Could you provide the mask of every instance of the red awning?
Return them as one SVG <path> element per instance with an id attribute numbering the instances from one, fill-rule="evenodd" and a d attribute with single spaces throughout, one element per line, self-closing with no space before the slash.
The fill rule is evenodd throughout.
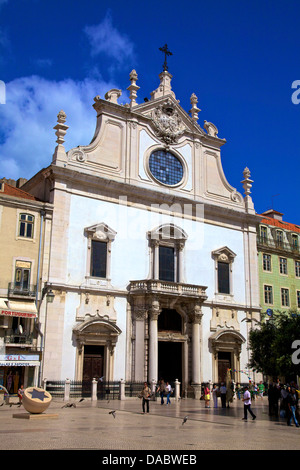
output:
<path id="1" fill-rule="evenodd" d="M 27 318 L 37 318 L 37 309 L 35 303 L 31 301 L 30 302 L 20 301 L 11 301 L 7 299 L 2 298 L 0 301 L 0 316 L 9 316 Z"/>

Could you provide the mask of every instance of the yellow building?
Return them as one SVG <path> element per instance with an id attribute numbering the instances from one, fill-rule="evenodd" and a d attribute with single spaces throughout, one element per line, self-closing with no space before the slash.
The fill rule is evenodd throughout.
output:
<path id="1" fill-rule="evenodd" d="M 16 393 L 20 385 L 29 386 L 38 384 L 43 342 L 43 322 L 39 315 L 40 305 L 47 290 L 44 283 L 47 278 L 49 245 L 52 215 L 52 206 L 27 193 L 18 187 L 22 181 L 16 182 L 3 180 L 0 183 L 0 263 L 1 267 L 0 284 L 0 384 L 6 387 L 11 395 Z"/>

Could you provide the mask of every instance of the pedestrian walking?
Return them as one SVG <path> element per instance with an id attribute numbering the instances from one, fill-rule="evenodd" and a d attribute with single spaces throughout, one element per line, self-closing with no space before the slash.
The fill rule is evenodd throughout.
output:
<path id="1" fill-rule="evenodd" d="M 244 407 L 244 416 L 243 420 L 247 420 L 248 416 L 248 411 L 252 417 L 253 421 L 254 420 L 256 419 L 256 415 L 253 412 L 251 408 L 251 397 L 248 386 L 245 386 L 244 397 L 243 395 Z"/>
<path id="2" fill-rule="evenodd" d="M 298 401 L 298 396 L 296 392 L 296 389 L 289 386 L 288 389 L 288 395 L 286 400 L 287 402 L 287 425 L 290 426 L 292 425 L 292 420 L 294 420 L 296 427 L 300 427 L 296 417 L 296 413 Z"/>
<path id="3" fill-rule="evenodd" d="M 165 390 L 166 386 L 164 380 L 165 379 L 161 379 L 159 383 L 159 385 L 157 389 L 158 393 L 159 392 L 161 400 L 161 405 L 165 404 L 164 403 Z"/>
<path id="4" fill-rule="evenodd" d="M 241 394 L 243 393 L 243 389 L 241 385 L 238 383 L 237 382 L 236 388 L 236 392 L 238 400 L 242 399 L 241 398 Z"/>
<path id="5" fill-rule="evenodd" d="M 205 404 L 205 408 L 209 408 L 210 406 L 210 391 L 209 384 L 205 384 L 207 385 L 204 388 L 204 394 Z"/>
<path id="6" fill-rule="evenodd" d="M 19 389 L 18 390 L 18 394 L 17 392 L 19 399 L 19 403 L 22 403 L 22 400 L 24 392 L 24 387 L 22 383 Z"/>
<path id="7" fill-rule="evenodd" d="M 149 404 L 151 396 L 151 390 L 148 386 L 147 382 L 144 382 L 144 386 L 141 392 L 140 393 L 139 397 L 142 398 L 142 406 L 143 414 L 145 414 L 145 407 L 147 411 L 148 414 L 149 412 Z"/>
<path id="8" fill-rule="evenodd" d="M 224 382 L 222 382 L 220 387 L 220 391 L 221 399 L 222 408 L 226 408 L 226 392 L 227 390 L 225 385 Z"/>
<path id="9" fill-rule="evenodd" d="M 279 414 L 281 418 L 286 418 L 287 414 L 287 406 L 288 408 L 287 402 L 288 392 L 287 387 L 288 386 L 284 385 L 281 390 L 280 407 L 280 412 Z"/>
<path id="10" fill-rule="evenodd" d="M 213 398 L 214 408 L 217 408 L 218 406 L 218 401 L 219 389 L 217 385 L 215 384 L 213 384 L 212 394 Z"/>
<path id="11" fill-rule="evenodd" d="M 265 387 L 262 381 L 260 381 L 260 383 L 258 385 L 258 392 L 261 399 L 263 399 L 263 396 L 265 391 Z"/>
<path id="12" fill-rule="evenodd" d="M 167 405 L 171 404 L 170 400 L 170 396 L 172 392 L 172 388 L 168 381 L 166 383 L 166 387 L 165 391 L 166 389 L 167 399 L 167 403 L 166 403 Z"/>
<path id="13" fill-rule="evenodd" d="M 229 404 L 233 402 L 234 391 L 233 390 L 233 383 L 231 382 L 229 387 L 226 387 L 226 398 L 227 406 L 229 409 L 230 405 Z"/>
<path id="14" fill-rule="evenodd" d="M 268 390 L 269 411 L 269 416 L 273 416 L 278 417 L 279 411 L 279 409 L 278 402 L 281 397 L 281 390 L 277 385 L 276 383 L 270 383 Z"/>

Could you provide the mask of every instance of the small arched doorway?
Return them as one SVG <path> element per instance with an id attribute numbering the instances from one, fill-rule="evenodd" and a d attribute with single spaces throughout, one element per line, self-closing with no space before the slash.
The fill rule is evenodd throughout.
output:
<path id="1" fill-rule="evenodd" d="M 242 345 L 247 340 L 239 332 L 233 329 L 218 329 L 210 338 L 213 355 L 213 382 L 225 382 L 227 370 L 232 368 L 232 379 L 237 382 L 240 382 L 240 357 Z"/>
<path id="2" fill-rule="evenodd" d="M 73 329 L 77 345 L 76 379 L 87 381 L 97 378 L 103 377 L 107 381 L 112 381 L 114 378 L 114 354 L 117 341 L 121 331 L 114 322 L 102 318 L 85 321 L 79 324 Z"/>

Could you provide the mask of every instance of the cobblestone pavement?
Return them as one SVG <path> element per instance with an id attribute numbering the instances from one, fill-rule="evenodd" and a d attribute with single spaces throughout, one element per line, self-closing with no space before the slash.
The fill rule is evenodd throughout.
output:
<path id="1" fill-rule="evenodd" d="M 190 452 L 201 450 L 300 450 L 300 428 L 286 426 L 285 420 L 268 417 L 268 398 L 258 399 L 251 406 L 258 418 L 254 421 L 249 415 L 248 422 L 243 421 L 243 403 L 236 399 L 229 409 L 213 408 L 206 409 L 203 401 L 190 399 L 181 400 L 177 403 L 173 400 L 171 405 L 160 405 L 159 401 L 150 401 L 150 414 L 142 414 L 141 400 L 137 399 L 92 402 L 86 399 L 80 403 L 74 400 L 69 401 L 76 404 L 76 408 L 72 407 L 62 408 L 64 402 L 53 400 L 44 417 L 37 419 L 20 419 L 20 415 L 28 414 L 23 407 L 4 405 L 0 407 L 0 450 L 126 450 L 140 450 L 183 451 Z M 115 417 L 108 412 L 116 410 Z M 183 424 L 183 419 L 187 414 L 188 420 Z M 52 414 L 58 415 L 50 420 Z"/>

